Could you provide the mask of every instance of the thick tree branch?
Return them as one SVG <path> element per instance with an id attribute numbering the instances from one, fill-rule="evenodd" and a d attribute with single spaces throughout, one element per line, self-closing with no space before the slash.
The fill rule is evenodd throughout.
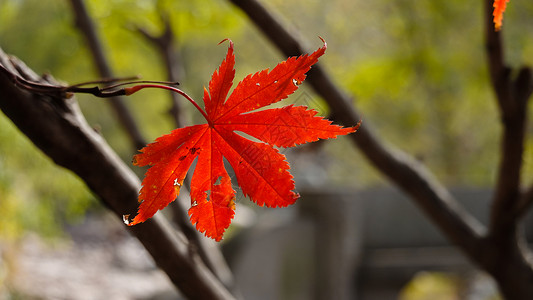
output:
<path id="1" fill-rule="evenodd" d="M 102 78 L 112 78 L 114 77 L 104 52 L 94 25 L 88 13 L 83 0 L 70 0 L 75 17 L 75 24 L 83 35 L 88 45 L 99 74 Z M 146 145 L 146 141 L 143 137 L 140 130 L 137 125 L 131 112 L 125 104 L 123 99 L 119 97 L 111 97 L 110 102 L 111 106 L 117 117 L 129 136 L 135 150 L 140 149 Z"/>
<path id="2" fill-rule="evenodd" d="M 373 165 L 410 195 L 413 199 L 448 238 L 462 248 L 473 261 L 479 262 L 478 256 L 482 250 L 481 240 L 480 238 L 483 233 L 483 226 L 475 219 L 461 206 L 457 202 L 442 185 L 438 183 L 423 166 L 402 152 L 386 147 L 372 134 L 368 123 L 364 122 L 358 132 L 350 136 L 354 143 L 363 152 Z M 304 48 L 294 35 L 287 31 L 275 17 L 271 14 L 256 0 L 230 0 L 237 6 L 244 11 L 255 25 L 287 56 L 300 55 L 305 52 Z M 335 85 L 319 63 L 311 69 L 307 80 L 318 94 L 326 100 L 337 120 L 345 126 L 352 126 L 356 124 L 360 117 L 351 104 L 351 99 Z"/>
<path id="3" fill-rule="evenodd" d="M 71 170 L 84 180 L 90 189 L 121 219 L 123 213 L 135 213 L 137 206 L 137 199 L 140 182 L 130 169 L 125 165 L 106 143 L 86 122 L 73 98 L 68 99 L 46 95 L 32 94 L 15 86 L 10 78 L 0 72 L 0 108 L 30 140 L 56 163 Z M 230 299 L 234 298 L 223 285 L 203 263 L 195 247 L 190 245 L 183 233 L 174 231 L 160 214 L 148 221 L 129 229 L 141 242 L 153 257 L 156 263 L 168 276 L 184 295 L 191 299 Z M 45 82 L 19 61 L 11 59 L 0 50 L 0 63 L 12 72 L 32 81 Z M 58 85 L 51 79 L 47 79 L 53 84 Z"/>

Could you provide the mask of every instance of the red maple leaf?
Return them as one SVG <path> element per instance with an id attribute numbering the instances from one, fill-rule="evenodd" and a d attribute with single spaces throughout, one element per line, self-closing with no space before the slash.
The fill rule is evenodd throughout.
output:
<path id="1" fill-rule="evenodd" d="M 493 5 L 494 10 L 493 13 L 493 21 L 495 25 L 495 30 L 498 31 L 501 29 L 503 18 L 503 14 L 506 8 L 506 5 L 509 0 L 494 0 Z"/>
<path id="2" fill-rule="evenodd" d="M 311 67 L 326 50 L 326 43 L 313 53 L 291 58 L 279 64 L 271 72 L 267 69 L 248 76 L 240 81 L 226 101 L 235 74 L 233 44 L 231 40 L 225 60 L 213 74 L 208 89 L 204 89 L 205 112 L 188 96 L 180 90 L 168 87 L 184 96 L 198 108 L 208 123 L 173 130 L 170 134 L 159 137 L 133 158 L 136 166 L 151 166 L 145 176 L 139 198 L 141 203 L 137 215 L 128 225 L 134 225 L 145 221 L 176 198 L 187 173 L 194 160 L 198 158 L 191 182 L 191 207 L 188 212 L 192 223 L 207 236 L 219 241 L 234 216 L 235 195 L 230 178 L 224 166 L 224 157 L 231 166 L 244 195 L 260 206 L 283 207 L 294 203 L 299 195 L 293 191 L 295 187 L 286 157 L 273 147 L 289 147 L 317 140 L 331 138 L 353 132 L 359 127 L 345 128 L 332 124 L 329 120 L 316 116 L 317 112 L 302 106 L 288 106 L 257 111 L 256 110 L 286 98 L 297 89 Z M 129 94 L 145 87 L 155 87 L 151 85 L 140 85 L 128 89 Z M 262 141 L 258 143 L 235 132 L 243 132 Z"/>

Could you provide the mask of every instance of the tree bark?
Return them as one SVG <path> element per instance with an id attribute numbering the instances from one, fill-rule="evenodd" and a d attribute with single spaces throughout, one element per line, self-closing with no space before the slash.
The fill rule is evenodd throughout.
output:
<path id="1" fill-rule="evenodd" d="M 528 248 L 520 222 L 531 204 L 531 189 L 522 195 L 520 190 L 526 126 L 527 122 L 528 101 L 533 91 L 533 82 L 530 68 L 522 67 L 515 78 L 511 77 L 512 69 L 506 65 L 501 31 L 495 31 L 492 15 L 493 7 L 493 0 L 484 0 L 485 14 L 485 40 L 490 79 L 500 113 L 501 123 L 503 127 L 503 134 L 501 138 L 501 151 L 499 169 L 491 209 L 489 234 L 486 239 L 488 246 L 485 254 L 483 264 L 485 268 L 495 279 L 503 295 L 508 299 L 533 299 L 533 264 L 530 258 L 532 254 Z"/>

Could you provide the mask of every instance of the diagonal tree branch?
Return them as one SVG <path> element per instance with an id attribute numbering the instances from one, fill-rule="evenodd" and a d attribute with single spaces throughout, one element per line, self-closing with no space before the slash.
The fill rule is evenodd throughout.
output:
<path id="1" fill-rule="evenodd" d="M 104 52 L 94 25 L 88 13 L 83 0 L 72 0 L 70 1 L 75 18 L 75 24 L 83 35 L 88 45 L 99 74 L 102 78 L 112 78 L 114 77 Z M 113 97 L 109 99 L 113 110 L 129 136 L 135 150 L 140 149 L 146 145 L 146 141 L 137 125 L 131 112 L 125 104 L 123 99 L 119 97 Z"/>
<path id="2" fill-rule="evenodd" d="M 478 256 L 482 250 L 481 239 L 484 229 L 482 225 L 466 211 L 432 175 L 418 162 L 398 150 L 387 147 L 372 134 L 369 124 L 364 123 L 356 134 L 351 135 L 353 142 L 374 165 L 378 169 L 411 196 L 412 198 L 449 239 L 455 243 L 474 261 L 479 262 Z M 252 22 L 287 56 L 302 55 L 304 48 L 294 35 L 285 29 L 281 23 L 256 0 L 231 0 L 231 2 L 245 12 Z M 356 124 L 360 117 L 351 104 L 351 99 L 335 85 L 320 64 L 316 64 L 310 71 L 306 82 L 310 83 L 316 92 L 325 99 L 338 121 L 346 126 L 352 126 Z"/>
<path id="3" fill-rule="evenodd" d="M 137 197 L 140 186 L 139 180 L 111 149 L 104 140 L 87 124 L 74 99 L 61 98 L 48 95 L 32 94 L 15 86 L 10 78 L 1 72 L 0 77 L 0 108 L 30 140 L 56 163 L 76 173 L 101 200 L 109 208 L 121 219 L 124 213 L 136 211 Z M 162 269 L 185 296 L 191 299 L 235 299 L 230 293 L 205 265 L 199 255 L 196 247 L 189 243 L 182 232 L 176 232 L 161 215 L 157 215 L 145 223 L 129 229 L 141 242 L 153 257 L 157 265 Z M 12 72 L 21 76 L 28 80 L 44 83 L 46 81 L 40 78 L 21 62 L 6 55 L 0 50 L 0 64 Z M 50 77 L 50 82 L 57 85 Z"/>

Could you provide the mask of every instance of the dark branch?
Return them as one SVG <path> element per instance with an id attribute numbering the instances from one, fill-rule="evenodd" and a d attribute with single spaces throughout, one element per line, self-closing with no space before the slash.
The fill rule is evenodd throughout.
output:
<path id="1" fill-rule="evenodd" d="M 180 71 L 180 58 L 175 48 L 175 40 L 174 33 L 171 26 L 170 17 L 162 12 L 160 12 L 160 17 L 164 25 L 164 31 L 158 36 L 151 34 L 145 29 L 140 27 L 136 27 L 138 32 L 157 49 L 164 63 L 167 74 L 167 80 L 172 81 L 178 81 L 181 79 L 182 75 Z M 172 104 L 169 113 L 173 118 L 177 127 L 182 127 L 187 123 L 177 94 L 171 93 Z"/>
<path id="2" fill-rule="evenodd" d="M 505 65 L 501 31 L 495 32 L 492 17 L 492 0 L 485 0 L 485 39 L 489 69 L 492 86 L 495 92 L 497 102 L 500 109 L 500 115 L 503 127 L 503 134 L 501 144 L 501 154 L 497 180 L 491 212 L 491 218 L 490 235 L 495 236 L 513 236 L 520 216 L 524 213 L 522 209 L 526 207 L 520 194 L 520 176 L 523 158 L 525 135 L 527 120 L 527 104 L 532 91 L 531 69 L 523 67 L 516 78 L 511 77 L 511 69 Z"/>
<path id="3" fill-rule="evenodd" d="M 533 203 L 533 186 L 529 186 L 527 190 L 522 193 L 519 200 L 516 205 L 513 214 L 517 217 L 515 218 L 520 218 L 524 216 L 529 210 L 531 207 Z"/>
<path id="4" fill-rule="evenodd" d="M 351 135 L 352 140 L 371 162 L 378 169 L 411 196 L 414 200 L 430 218 L 445 234 L 452 241 L 458 245 L 475 261 L 479 261 L 478 256 L 482 249 L 480 236 L 483 232 L 483 226 L 466 211 L 448 192 L 443 186 L 439 184 L 423 166 L 402 152 L 385 147 L 371 132 L 369 123 L 365 122 L 357 132 Z M 280 24 L 278 20 L 271 14 L 256 0 L 230 0 L 237 6 L 244 11 L 255 25 L 287 56 L 300 55 L 305 52 L 304 48 L 298 40 Z M 311 69 L 307 80 L 318 94 L 326 100 L 337 120 L 346 126 L 352 126 L 356 124 L 360 117 L 351 104 L 352 100 L 336 86 L 321 66 L 317 64 Z"/>

